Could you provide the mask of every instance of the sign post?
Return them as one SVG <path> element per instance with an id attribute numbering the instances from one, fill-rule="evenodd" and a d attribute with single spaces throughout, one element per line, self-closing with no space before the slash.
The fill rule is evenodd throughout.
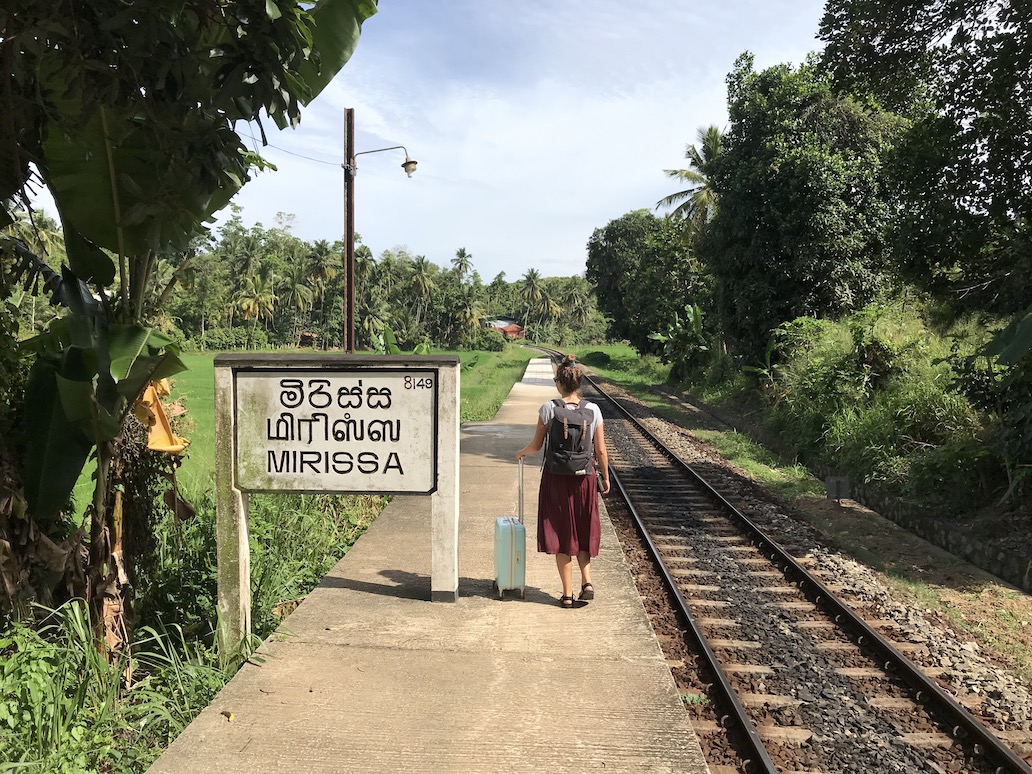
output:
<path id="1" fill-rule="evenodd" d="M 220 639 L 224 646 L 233 647 L 251 633 L 248 492 L 428 494 L 432 499 L 431 548 L 431 600 L 456 602 L 458 595 L 459 358 L 451 356 L 306 355 L 308 354 L 224 354 L 215 358 L 218 601 L 221 617 Z"/>

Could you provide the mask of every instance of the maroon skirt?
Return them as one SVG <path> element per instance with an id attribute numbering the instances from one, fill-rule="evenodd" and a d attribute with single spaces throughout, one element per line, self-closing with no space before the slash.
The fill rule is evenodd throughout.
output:
<path id="1" fill-rule="evenodd" d="M 564 553 L 573 556 L 586 550 L 592 558 L 598 555 L 600 544 L 600 526 L 598 506 L 596 477 L 592 475 L 579 476 L 555 474 L 543 469 L 538 500 L 538 528 L 537 532 L 538 552 L 550 554 Z"/>

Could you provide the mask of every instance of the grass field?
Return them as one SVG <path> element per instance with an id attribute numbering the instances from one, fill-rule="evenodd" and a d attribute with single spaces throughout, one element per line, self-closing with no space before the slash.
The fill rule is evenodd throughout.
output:
<path id="1" fill-rule="evenodd" d="M 184 455 L 184 462 L 177 475 L 178 483 L 188 500 L 214 488 L 214 353 L 192 353 L 181 356 L 188 370 L 176 375 L 174 381 L 173 398 L 181 402 L 187 411 L 177 430 L 178 434 L 189 439 L 190 443 Z"/>

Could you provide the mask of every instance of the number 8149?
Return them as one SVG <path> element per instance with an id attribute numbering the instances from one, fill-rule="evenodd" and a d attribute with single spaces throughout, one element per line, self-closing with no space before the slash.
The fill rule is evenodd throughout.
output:
<path id="1" fill-rule="evenodd" d="M 404 389 L 408 390 L 415 389 L 429 389 L 433 387 L 433 377 L 416 377 L 406 376 L 404 379 Z"/>

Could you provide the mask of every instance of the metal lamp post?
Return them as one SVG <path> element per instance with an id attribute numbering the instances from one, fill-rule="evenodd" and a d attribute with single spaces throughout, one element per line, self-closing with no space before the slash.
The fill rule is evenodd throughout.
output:
<path id="1" fill-rule="evenodd" d="M 355 219 L 354 200 L 355 186 L 354 179 L 357 172 L 356 156 L 398 149 L 405 151 L 405 160 L 401 165 L 409 178 L 416 171 L 417 162 L 411 158 L 404 146 L 399 145 L 359 152 L 354 152 L 354 108 L 345 108 L 344 159 L 343 167 L 345 179 L 344 193 L 345 225 L 344 265 L 345 273 L 344 314 L 344 348 L 346 353 L 353 354 L 355 350 Z"/>

